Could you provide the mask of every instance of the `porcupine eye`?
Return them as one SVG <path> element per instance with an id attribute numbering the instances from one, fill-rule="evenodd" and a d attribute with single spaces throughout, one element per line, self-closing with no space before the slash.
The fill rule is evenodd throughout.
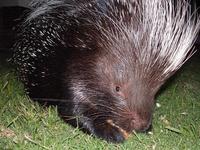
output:
<path id="1" fill-rule="evenodd" d="M 115 89 L 115 91 L 118 97 L 122 98 L 120 99 L 125 99 L 125 96 L 120 86 L 116 86 Z"/>
<path id="2" fill-rule="evenodd" d="M 116 86 L 116 92 L 120 92 L 120 87 L 118 86 Z"/>

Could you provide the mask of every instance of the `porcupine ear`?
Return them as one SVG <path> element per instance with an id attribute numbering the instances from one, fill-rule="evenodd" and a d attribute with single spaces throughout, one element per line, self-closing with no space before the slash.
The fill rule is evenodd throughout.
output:
<path id="1" fill-rule="evenodd" d="M 199 32 L 200 26 L 200 20 L 196 12 L 192 13 L 191 6 L 186 0 L 143 0 L 142 8 L 143 10 L 143 16 L 140 23 L 143 28 L 139 32 L 145 34 L 145 36 L 141 36 L 136 38 L 140 43 L 141 38 L 146 36 L 145 41 L 143 47 L 137 47 L 142 50 L 137 54 L 140 62 L 143 63 L 148 64 L 149 67 L 144 69 L 149 70 L 156 65 L 157 69 L 161 72 L 160 80 L 165 79 L 172 75 L 176 71 L 184 64 L 187 59 L 191 57 L 194 52 L 192 48 Z"/>

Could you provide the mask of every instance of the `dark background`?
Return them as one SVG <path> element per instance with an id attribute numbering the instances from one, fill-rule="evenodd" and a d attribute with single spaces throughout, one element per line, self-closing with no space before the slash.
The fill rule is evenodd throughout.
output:
<path id="1" fill-rule="evenodd" d="M 13 29 L 19 22 L 19 19 L 21 15 L 25 9 L 25 7 L 28 7 L 28 3 L 32 0 L 0 0 L 0 56 L 2 52 L 3 53 L 10 53 L 11 51 L 10 47 L 12 46 L 14 41 L 15 33 Z"/>

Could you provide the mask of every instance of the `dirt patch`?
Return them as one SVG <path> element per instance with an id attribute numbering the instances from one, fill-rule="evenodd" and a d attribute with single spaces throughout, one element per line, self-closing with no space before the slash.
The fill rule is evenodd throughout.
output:
<path id="1" fill-rule="evenodd" d="M 3 137 L 10 138 L 15 136 L 14 130 L 13 132 L 11 129 L 0 126 L 0 137 Z"/>

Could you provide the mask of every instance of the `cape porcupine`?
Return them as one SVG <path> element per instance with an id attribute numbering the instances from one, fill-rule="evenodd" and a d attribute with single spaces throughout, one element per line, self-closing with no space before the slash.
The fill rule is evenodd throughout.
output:
<path id="1" fill-rule="evenodd" d="M 18 40 L 15 45 L 14 61 L 17 65 L 20 76 L 30 97 L 33 98 L 55 100 L 60 103 L 58 109 L 63 118 L 68 122 L 75 124 L 74 117 L 78 117 L 78 124 L 90 133 L 109 141 L 120 142 L 127 138 L 128 134 L 133 130 L 140 131 L 144 131 L 148 129 L 151 124 L 153 107 L 155 102 L 154 97 L 156 93 L 164 82 L 181 67 L 186 60 L 191 56 L 191 49 L 196 38 L 200 25 L 199 19 L 191 13 L 190 5 L 184 0 L 75 0 L 39 0 L 32 3 L 33 10 L 22 25 L 18 36 Z"/>

